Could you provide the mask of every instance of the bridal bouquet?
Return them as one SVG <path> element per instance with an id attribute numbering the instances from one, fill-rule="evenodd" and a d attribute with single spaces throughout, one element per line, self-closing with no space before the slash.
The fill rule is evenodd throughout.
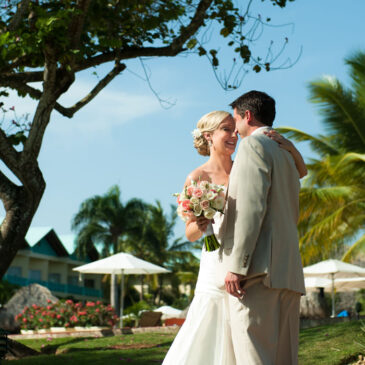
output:
<path id="1" fill-rule="evenodd" d="M 225 204 L 225 186 L 213 184 L 206 181 L 201 181 L 197 182 L 192 180 L 190 185 L 185 187 L 181 193 L 176 193 L 178 206 L 177 211 L 178 215 L 186 222 L 192 214 L 197 217 L 203 216 L 211 221 L 216 213 L 217 212 L 222 212 Z M 209 224 L 204 237 L 204 242 L 206 251 L 213 251 L 221 247 L 213 232 L 212 226 Z"/>

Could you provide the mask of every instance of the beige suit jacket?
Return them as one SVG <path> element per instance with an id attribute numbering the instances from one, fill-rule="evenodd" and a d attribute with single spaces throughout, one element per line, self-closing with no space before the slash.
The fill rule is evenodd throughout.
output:
<path id="1" fill-rule="evenodd" d="M 283 149 L 274 141 L 262 133 L 264 128 L 256 134 L 246 137 L 240 143 L 230 177 L 225 214 L 219 235 L 221 240 L 220 262 L 218 270 L 221 274 L 220 283 L 228 271 L 244 275 L 249 279 L 264 274 L 264 284 L 270 288 L 287 289 L 305 294 L 303 271 L 299 249 L 297 229 L 297 223 L 299 212 L 299 192 L 300 188 L 299 177 L 293 158 L 290 153 Z"/>

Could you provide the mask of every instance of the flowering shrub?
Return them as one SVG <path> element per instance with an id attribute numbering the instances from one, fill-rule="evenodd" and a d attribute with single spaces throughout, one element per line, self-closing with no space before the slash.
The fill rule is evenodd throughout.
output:
<path id="1" fill-rule="evenodd" d="M 99 301 L 95 302 L 86 302 L 86 304 L 79 302 L 75 303 L 71 300 L 64 301 L 59 301 L 56 303 L 52 303 L 49 301 L 47 307 L 42 307 L 35 305 L 35 304 L 29 307 L 25 307 L 21 313 L 15 316 L 15 319 L 19 322 L 22 329 L 29 329 L 27 330 L 57 327 L 94 326 L 114 326 L 118 319 L 113 308 L 109 305 L 106 306 Z"/>

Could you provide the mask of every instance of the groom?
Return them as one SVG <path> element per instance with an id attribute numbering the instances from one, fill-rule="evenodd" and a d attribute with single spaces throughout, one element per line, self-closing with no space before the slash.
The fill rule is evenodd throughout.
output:
<path id="1" fill-rule="evenodd" d="M 230 177 L 224 221 L 222 226 L 221 269 L 226 273 L 225 282 L 226 291 L 230 294 L 228 300 L 234 350 L 237 365 L 297 365 L 299 325 L 299 306 L 301 294 L 305 293 L 303 274 L 297 235 L 297 224 L 299 205 L 298 201 L 300 185 L 298 173 L 292 155 L 265 134 L 271 129 L 275 116 L 275 100 L 265 93 L 257 91 L 251 91 L 237 98 L 232 104 L 237 131 L 243 139 L 240 143 Z"/>

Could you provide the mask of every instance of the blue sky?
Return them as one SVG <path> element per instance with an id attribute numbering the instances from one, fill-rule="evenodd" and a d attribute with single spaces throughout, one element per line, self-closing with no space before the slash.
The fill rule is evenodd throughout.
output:
<path id="1" fill-rule="evenodd" d="M 219 86 L 206 59 L 193 55 L 173 58 L 153 59 L 146 61 L 151 74 L 150 81 L 162 98 L 175 100 L 175 106 L 167 110 L 162 108 L 156 98 L 143 80 L 126 71 L 116 79 L 89 104 L 70 120 L 54 112 L 45 136 L 39 160 L 47 185 L 43 199 L 33 221 L 33 226 L 53 226 L 58 234 L 67 234 L 71 232 L 70 224 L 82 201 L 96 194 L 104 194 L 114 183 L 121 187 L 123 202 L 135 196 L 153 203 L 157 198 L 167 210 L 174 200 L 171 194 L 180 190 L 189 172 L 206 160 L 193 149 L 191 132 L 202 115 L 213 110 L 229 110 L 228 104 L 242 93 L 254 89 L 266 91 L 276 99 L 277 107 L 276 126 L 292 126 L 314 134 L 323 132 L 321 121 L 315 106 L 308 101 L 308 83 L 325 75 L 335 76 L 346 84 L 348 79 L 344 58 L 359 50 L 365 50 L 363 16 L 365 12 L 365 2 L 358 0 L 297 0 L 283 9 L 273 7 L 267 2 L 258 5 L 253 12 L 272 17 L 272 24 L 283 24 L 292 23 L 295 27 L 269 28 L 257 46 L 260 51 L 273 37 L 278 44 L 288 35 L 289 41 L 286 54 L 294 59 L 302 47 L 303 52 L 297 64 L 289 69 L 270 72 L 249 73 L 238 90 L 226 92 Z M 89 72 L 81 75 L 62 102 L 66 107 L 85 95 L 98 79 Z M 27 99 L 18 100 L 13 93 L 10 100 L 19 114 L 34 111 L 34 103 Z M 143 75 L 139 61 L 131 61 L 126 64 L 133 72 Z M 299 148 L 305 157 L 311 156 L 310 150 L 303 144 Z M 183 225 L 179 222 L 176 229 L 176 235 L 183 235 Z M 228 63 L 230 54 L 222 54 L 222 60 Z M 100 77 L 107 71 L 107 67 L 97 70 Z M 218 39 L 216 47 L 221 47 Z M 0 216 L 4 212 L 0 207 Z M 212 43 L 217 40 L 213 36 Z"/>

